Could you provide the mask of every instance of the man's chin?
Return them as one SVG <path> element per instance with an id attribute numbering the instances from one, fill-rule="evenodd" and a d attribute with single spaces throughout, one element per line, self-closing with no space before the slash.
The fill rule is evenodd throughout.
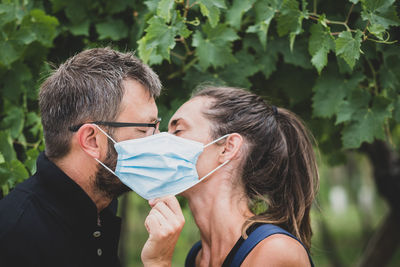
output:
<path id="1" fill-rule="evenodd" d="M 132 190 L 131 189 L 121 182 L 117 177 L 108 175 L 108 174 L 105 175 L 100 172 L 98 172 L 95 177 L 95 185 L 96 189 L 104 194 L 108 197 L 112 199 L 118 197 L 124 193 L 125 193 Z"/>

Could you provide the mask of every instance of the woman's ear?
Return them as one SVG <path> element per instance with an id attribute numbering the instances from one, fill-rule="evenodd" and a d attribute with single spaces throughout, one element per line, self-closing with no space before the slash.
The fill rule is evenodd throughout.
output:
<path id="1" fill-rule="evenodd" d="M 243 138 L 240 134 L 236 133 L 233 133 L 228 136 L 224 145 L 224 149 L 223 150 L 220 154 L 219 159 L 221 162 L 225 162 L 225 161 L 234 159 L 239 156 L 239 152 L 243 144 Z"/>
<path id="2" fill-rule="evenodd" d="M 100 144 L 108 137 L 106 137 L 99 131 L 95 125 L 89 124 L 84 124 L 83 127 L 82 125 L 76 134 L 76 137 L 80 147 L 86 154 L 93 158 L 95 158 L 99 159 L 102 153 L 101 150 L 101 146 Z"/>

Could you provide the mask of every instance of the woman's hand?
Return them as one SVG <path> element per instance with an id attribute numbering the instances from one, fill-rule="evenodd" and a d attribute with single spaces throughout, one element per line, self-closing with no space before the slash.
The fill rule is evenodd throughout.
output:
<path id="1" fill-rule="evenodd" d="M 185 222 L 179 203 L 174 196 L 171 196 L 148 201 L 152 208 L 145 221 L 145 226 L 149 234 L 149 237 L 142 250 L 141 257 L 143 263 L 145 267 L 156 266 L 171 266 L 172 258 L 175 246 Z"/>

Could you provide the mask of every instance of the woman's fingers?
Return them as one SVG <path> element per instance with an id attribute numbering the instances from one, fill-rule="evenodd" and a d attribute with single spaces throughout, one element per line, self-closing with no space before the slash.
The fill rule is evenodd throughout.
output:
<path id="1" fill-rule="evenodd" d="M 175 197 L 167 197 L 154 200 L 149 202 L 152 208 L 145 221 L 145 227 L 149 233 L 149 237 L 142 251 L 142 261 L 145 266 L 162 266 L 171 263 L 173 252 L 180 233 L 183 227 L 185 221 L 178 202 Z"/>
<path id="2" fill-rule="evenodd" d="M 175 196 L 168 196 L 163 199 L 163 201 L 176 215 L 184 217 L 183 216 L 182 211 L 179 203 Z"/>
<path id="3" fill-rule="evenodd" d="M 176 227 L 183 226 L 184 222 L 184 218 L 179 206 L 177 207 L 179 208 L 174 207 L 175 209 L 175 210 L 171 209 L 171 207 L 168 203 L 161 201 L 163 202 L 160 201 L 152 208 L 157 211 L 161 214 L 163 218 L 160 218 L 160 220 L 166 220 L 168 224 L 173 225 L 171 226 Z M 176 209 L 180 209 L 178 210 L 180 211 L 176 210 Z"/>

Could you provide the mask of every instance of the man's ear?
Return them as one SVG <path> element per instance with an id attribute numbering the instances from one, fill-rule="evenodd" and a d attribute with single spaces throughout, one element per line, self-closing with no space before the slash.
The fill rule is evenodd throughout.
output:
<path id="1" fill-rule="evenodd" d="M 76 134 L 76 137 L 80 147 L 88 156 L 99 159 L 100 158 L 102 153 L 100 144 L 101 144 L 108 140 L 103 140 L 107 138 L 104 134 L 103 135 L 100 131 L 95 125 L 89 124 L 83 124 L 85 125 L 81 126 Z"/>
<path id="2" fill-rule="evenodd" d="M 236 133 L 232 133 L 226 138 L 226 142 L 225 142 L 223 151 L 220 154 L 219 158 L 220 162 L 224 162 L 228 160 L 232 160 L 238 157 L 239 156 L 239 152 L 243 144 L 243 138 L 240 134 Z"/>

